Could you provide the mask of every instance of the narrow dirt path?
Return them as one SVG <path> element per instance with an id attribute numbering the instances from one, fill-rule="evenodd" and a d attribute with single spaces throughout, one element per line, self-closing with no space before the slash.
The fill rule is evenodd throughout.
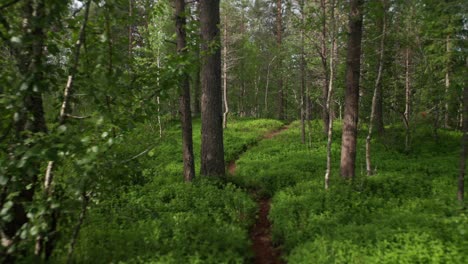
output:
<path id="1" fill-rule="evenodd" d="M 250 234 L 252 242 L 253 242 L 252 246 L 254 253 L 254 264 L 280 264 L 284 262 L 281 259 L 281 253 L 279 249 L 274 247 L 272 243 L 271 232 L 271 224 L 268 218 L 270 208 L 271 200 L 270 198 L 262 198 L 257 201 L 259 207 L 259 211 L 258 216 Z"/>
<path id="2" fill-rule="evenodd" d="M 255 190 L 251 190 L 250 193 L 256 199 L 259 209 L 255 224 L 253 226 L 250 232 L 250 236 L 252 243 L 252 247 L 254 254 L 254 264 L 281 264 L 285 262 L 281 260 L 281 253 L 279 249 L 274 247 L 271 236 L 271 224 L 268 218 L 268 215 L 270 210 L 271 198 L 257 197 Z M 263 139 L 271 139 L 290 128 L 286 125 L 277 130 L 266 133 L 263 137 Z M 237 169 L 236 160 L 228 162 L 227 170 L 231 175 L 235 175 L 236 169 Z"/>

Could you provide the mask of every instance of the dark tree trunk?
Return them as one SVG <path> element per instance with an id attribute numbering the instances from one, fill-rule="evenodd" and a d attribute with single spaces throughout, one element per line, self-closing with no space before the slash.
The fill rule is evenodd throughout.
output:
<path id="1" fill-rule="evenodd" d="M 381 100 L 382 82 L 383 66 L 383 62 L 385 47 L 386 23 L 386 0 L 383 0 L 382 3 L 383 7 L 382 28 L 382 34 L 380 43 L 378 65 L 378 71 L 375 83 L 374 94 L 372 100 L 371 111 L 368 130 L 368 134 L 366 140 L 366 167 L 367 175 L 369 176 L 373 174 L 371 158 L 371 141 L 377 108 L 378 100 L 379 96 Z"/>
<path id="2" fill-rule="evenodd" d="M 459 170 L 458 186 L 457 197 L 460 202 L 464 202 L 464 182 L 466 167 L 466 161 L 468 153 L 468 96 L 468 89 L 466 86 L 463 91 L 463 121 L 462 128 L 463 134 L 461 146 L 460 165 Z"/>
<path id="3" fill-rule="evenodd" d="M 193 115 L 195 116 L 199 116 L 201 112 L 201 108 L 200 110 L 201 105 L 200 101 L 201 95 L 201 75 L 200 68 L 201 70 L 200 59 L 200 46 L 199 44 L 196 50 L 196 55 L 198 59 L 198 64 L 196 68 L 195 75 L 193 79 Z M 200 8 L 200 4 L 196 2 L 196 15 L 199 22 Z"/>
<path id="4" fill-rule="evenodd" d="M 205 176 L 220 176 L 225 174 L 223 137 L 222 118 L 222 101 L 221 78 L 221 66 L 220 39 L 220 34 L 218 26 L 220 22 L 219 0 L 200 0 L 200 13 L 202 44 L 202 64 L 201 68 L 202 90 L 201 114 L 202 118 L 201 157 L 201 174 Z"/>
<path id="5" fill-rule="evenodd" d="M 382 73 L 384 62 L 385 57 L 383 53 L 385 52 L 384 47 L 385 43 L 386 25 L 386 19 L 387 5 L 387 0 L 383 0 L 382 3 L 384 10 L 384 14 L 382 18 L 382 35 L 380 51 L 381 52 L 379 60 L 379 67 L 378 71 L 379 71 L 375 89 L 375 106 L 373 107 L 374 113 L 374 117 L 373 124 L 378 134 L 381 136 L 384 134 L 385 130 L 384 131 L 383 112 L 383 95 L 382 84 L 383 86 L 382 77 Z"/>
<path id="6" fill-rule="evenodd" d="M 15 125 L 17 138 L 18 142 L 27 139 L 23 132 L 33 133 L 47 133 L 47 128 L 44 116 L 42 94 L 44 78 L 42 69 L 43 55 L 45 36 L 43 27 L 45 27 L 45 8 L 44 1 L 38 1 L 35 4 L 31 1 L 27 1 L 24 6 L 24 18 L 23 20 L 25 39 L 28 40 L 22 50 L 17 49 L 13 51 L 17 58 L 20 73 L 27 82 L 27 89 L 22 92 L 24 109 Z M 32 202 L 37 182 L 37 178 L 42 160 L 30 159 L 26 167 L 29 171 L 24 171 L 19 180 L 21 189 L 12 189 L 7 191 L 11 192 L 19 191 L 17 197 L 13 199 L 13 207 L 12 205 L 13 219 L 9 222 L 2 224 L 2 246 L 5 248 L 12 246 L 18 241 L 13 239 L 24 224 L 28 222 L 25 204 Z M 6 261 L 14 262 L 14 258 L 7 252 Z"/>
<path id="7" fill-rule="evenodd" d="M 301 79 L 300 102 L 300 109 L 301 131 L 301 140 L 302 144 L 305 144 L 306 142 L 305 114 L 306 109 L 305 108 L 305 87 L 306 83 L 305 58 L 305 52 L 304 33 L 304 29 L 301 29 L 301 63 L 300 67 L 301 75 Z M 304 26 L 305 18 L 304 0 L 300 1 L 301 13 L 301 21 L 302 25 L 300 26 Z"/>
<path id="8" fill-rule="evenodd" d="M 189 77 L 185 71 L 179 83 L 180 90 L 179 109 L 181 117 L 182 135 L 183 160 L 184 166 L 184 177 L 185 181 L 192 181 L 195 176 L 192 131 L 192 119 L 190 105 L 190 94 Z M 176 24 L 177 44 L 177 48 L 179 55 L 184 56 L 186 53 L 186 32 L 185 28 L 186 24 L 185 3 L 185 0 L 175 0 L 175 16 Z"/>
<path id="9" fill-rule="evenodd" d="M 328 59 L 327 45 L 326 41 L 327 37 L 327 11 L 326 7 L 327 3 L 327 0 L 321 0 L 320 5 L 322 13 L 322 27 L 321 46 L 321 50 L 320 54 L 323 70 L 324 76 L 322 90 L 322 101 L 321 99 L 322 107 L 322 117 L 324 124 L 324 134 L 327 135 L 329 126 L 330 114 L 326 106 L 327 102 L 329 85 L 329 75 L 327 59 Z"/>
<path id="10" fill-rule="evenodd" d="M 363 0 L 350 0 L 349 32 L 346 67 L 346 76 L 345 105 L 342 138 L 341 161 L 340 167 L 341 171 L 341 176 L 345 178 L 353 178 L 355 175 L 355 169 L 356 151 L 359 97 L 360 62 L 361 50 L 362 26 L 362 12 Z"/>
<path id="11" fill-rule="evenodd" d="M 277 19 L 276 17 L 277 29 L 276 35 L 277 39 L 277 44 L 280 55 L 278 59 L 278 114 L 278 119 L 282 120 L 285 119 L 284 106 L 284 93 L 283 89 L 282 66 L 282 58 L 281 54 L 282 44 L 282 0 L 277 0 Z"/>

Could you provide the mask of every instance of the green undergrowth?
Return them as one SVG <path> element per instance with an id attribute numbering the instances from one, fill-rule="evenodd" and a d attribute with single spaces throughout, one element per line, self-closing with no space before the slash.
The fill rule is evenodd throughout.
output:
<path id="1" fill-rule="evenodd" d="M 243 155 L 238 162 L 236 180 L 240 183 L 259 190 L 265 195 L 272 196 L 272 205 L 269 217 L 272 222 L 272 234 L 274 242 L 281 246 L 284 257 L 289 263 L 463 263 L 468 257 L 468 219 L 466 210 L 461 210 L 456 200 L 456 184 L 460 137 L 460 133 L 443 130 L 439 131 L 437 141 L 431 129 L 422 128 L 413 132 L 411 151 L 404 151 L 404 133 L 400 127 L 388 127 L 384 138 L 375 137 L 372 145 L 374 176 L 365 176 L 365 162 L 364 155 L 365 133 L 360 132 L 356 170 L 357 178 L 347 183 L 339 177 L 340 143 L 341 132 L 338 124 L 335 129 L 332 148 L 333 170 L 330 190 L 324 191 L 324 180 L 326 153 L 326 139 L 318 122 L 312 124 L 311 139 L 306 146 L 300 143 L 299 124 L 295 121 L 288 130 L 269 140 L 264 140 Z"/>
<path id="2" fill-rule="evenodd" d="M 203 179 L 199 177 L 191 184 L 183 183 L 180 125 L 175 122 L 165 128 L 163 136 L 159 138 L 158 129 L 153 126 L 141 125 L 123 136 L 108 154 L 110 158 L 118 161 L 112 170 L 101 172 L 109 179 L 109 186 L 93 199 L 89 212 L 81 231 L 76 247 L 74 259 L 76 263 L 244 263 L 252 257 L 248 232 L 249 227 L 253 224 L 256 209 L 256 204 L 245 190 L 222 179 Z M 257 120 L 242 119 L 231 121 L 224 134 L 225 142 L 225 157 L 227 161 L 234 159 L 249 146 L 254 144 L 268 131 L 275 130 L 282 126 L 281 122 L 273 120 Z M 195 120 L 193 128 L 194 134 L 194 151 L 198 173 L 200 146 L 200 120 Z M 55 262 L 62 263 L 66 258 L 66 247 L 62 246 L 56 251 Z M 65 239 L 59 243 L 68 243 Z"/>

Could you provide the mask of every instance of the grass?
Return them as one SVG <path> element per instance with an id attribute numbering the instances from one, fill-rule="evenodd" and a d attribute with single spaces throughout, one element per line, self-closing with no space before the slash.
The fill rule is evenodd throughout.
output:
<path id="1" fill-rule="evenodd" d="M 150 126 L 142 125 L 124 136 L 109 154 L 109 158 L 126 161 L 149 147 L 154 146 L 152 150 L 138 158 L 119 165 L 119 170 L 105 171 L 103 176 L 110 179 L 108 188 L 96 198 L 83 227 L 76 247 L 75 262 L 80 263 L 244 263 L 252 256 L 248 234 L 249 227 L 253 224 L 256 209 L 256 204 L 244 189 L 226 182 L 225 179 L 203 179 L 198 177 L 193 184 L 183 183 L 180 127 L 178 123 L 172 123 L 160 139 L 157 131 L 152 130 Z M 225 157 L 227 161 L 234 159 L 249 146 L 255 144 L 267 131 L 274 130 L 282 126 L 281 122 L 273 120 L 254 120 L 244 119 L 231 122 L 225 132 Z M 200 121 L 194 121 L 194 150 L 197 168 L 199 164 L 200 142 Z M 62 244 L 56 252 L 55 261 L 61 263 L 66 259 L 66 247 Z M 65 239 L 60 243 L 66 243 Z"/>
<path id="2" fill-rule="evenodd" d="M 333 169 L 331 189 L 324 191 L 324 180 L 326 149 L 325 138 L 316 124 L 309 149 L 300 143 L 299 125 L 296 121 L 289 130 L 271 140 L 265 140 L 241 157 L 238 163 L 239 181 L 243 184 L 259 188 L 265 195 L 272 196 L 272 207 L 269 217 L 273 224 L 272 230 L 275 243 L 282 245 L 284 256 L 289 263 L 338 263 L 461 263 L 468 258 L 468 218 L 466 212 L 460 209 L 456 201 L 456 182 L 460 134 L 449 131 L 440 131 L 439 142 L 435 142 L 429 129 L 420 129 L 414 133 L 412 152 L 404 153 L 400 138 L 402 134 L 399 128 L 387 128 L 386 139 L 375 139 L 373 146 L 373 160 L 378 169 L 375 176 L 365 177 L 364 136 L 362 132 L 358 141 L 357 176 L 353 182 L 345 182 L 338 177 L 340 146 L 340 126 L 336 128 L 333 147 Z"/>
<path id="3" fill-rule="evenodd" d="M 279 129 L 283 124 L 274 120 L 241 119 L 230 122 L 225 132 L 225 162 L 238 158 L 236 175 L 223 179 L 198 179 L 192 184 L 183 183 L 180 127 L 176 122 L 166 130 L 162 140 L 149 126 L 143 125 L 125 136 L 109 153 L 111 159 L 126 160 L 150 146 L 155 146 L 151 151 L 137 159 L 126 162 L 116 170 L 102 172 L 110 179 L 108 188 L 99 197 L 95 198 L 77 244 L 75 262 L 83 263 L 247 263 L 252 257 L 248 231 L 253 222 L 257 208 L 246 189 L 256 189 L 261 195 L 273 197 L 270 214 L 274 243 L 281 246 L 284 258 L 289 263 L 390 263 L 461 263 L 468 258 L 468 219 L 466 210 L 461 210 L 456 201 L 456 183 L 460 133 L 442 130 L 436 143 L 430 129 L 423 127 L 414 131 L 411 152 L 404 152 L 404 131 L 398 127 L 388 127 L 384 138 L 373 138 L 373 165 L 377 167 L 376 175 L 369 177 L 365 176 L 364 133 L 360 133 L 357 163 L 357 178 L 350 182 L 344 182 L 338 175 L 340 152 L 340 126 L 336 124 L 332 149 L 333 167 L 330 190 L 325 191 L 323 178 L 325 170 L 326 140 L 319 122 L 312 122 L 311 139 L 307 145 L 300 144 L 299 123 L 293 122 L 289 129 L 271 139 L 260 140 L 265 133 Z M 194 122 L 194 141 L 196 165 L 200 164 L 200 121 Z M 66 247 L 62 246 L 55 256 L 55 262 L 64 262 Z"/>

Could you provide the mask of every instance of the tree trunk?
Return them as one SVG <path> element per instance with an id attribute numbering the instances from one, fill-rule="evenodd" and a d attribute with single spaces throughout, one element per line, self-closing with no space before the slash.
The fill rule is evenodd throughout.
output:
<path id="1" fill-rule="evenodd" d="M 86 217 L 87 207 L 89 203 L 90 197 L 91 196 L 84 191 L 83 192 L 81 197 L 82 199 L 82 207 L 79 216 L 78 221 L 73 231 L 72 237 L 70 243 L 67 255 L 67 264 L 69 264 L 73 263 L 73 255 L 75 246 L 78 239 L 78 236 L 85 218 Z"/>
<path id="2" fill-rule="evenodd" d="M 451 46 L 450 39 L 450 35 L 447 35 L 446 42 L 447 63 L 446 69 L 445 80 L 445 110 L 444 121 L 444 125 L 445 129 L 450 127 L 449 120 L 449 99 L 450 79 L 450 56 Z"/>
<path id="3" fill-rule="evenodd" d="M 410 53 L 409 48 L 406 48 L 405 57 L 405 103 L 404 122 L 406 130 L 405 137 L 405 151 L 409 151 L 410 145 L 410 126 L 411 104 L 411 91 L 410 70 Z"/>
<path id="4" fill-rule="evenodd" d="M 327 134 L 329 126 L 329 118 L 330 120 L 329 112 L 326 105 L 327 104 L 329 85 L 329 71 L 327 63 L 328 56 L 327 43 L 326 38 L 327 40 L 327 10 L 326 6 L 327 4 L 327 0 L 320 0 L 320 6 L 322 13 L 322 25 L 321 48 L 321 54 L 320 54 L 324 76 L 323 80 L 322 95 L 322 117 L 324 124 L 324 133 Z"/>
<path id="5" fill-rule="evenodd" d="M 201 174 L 205 176 L 221 176 L 225 174 L 224 150 L 223 139 L 222 116 L 221 66 L 221 60 L 219 32 L 220 17 L 219 0 L 200 0 L 200 14 L 202 41 L 202 54 L 203 54 L 201 71 L 202 77 L 202 126 L 201 149 Z"/>
<path id="6" fill-rule="evenodd" d="M 265 91 L 265 96 L 264 100 L 265 108 L 265 117 L 268 117 L 268 103 L 269 85 L 270 77 L 271 65 L 273 62 L 277 57 L 278 56 L 274 56 L 268 65 L 267 70 L 266 82 Z"/>
<path id="7" fill-rule="evenodd" d="M 306 112 L 305 105 L 305 77 L 306 73 L 305 68 L 305 50 L 304 35 L 304 31 L 303 27 L 305 26 L 304 21 L 305 23 L 305 16 L 304 11 L 305 13 L 304 4 L 304 0 L 302 0 L 301 3 L 301 14 L 302 12 L 301 19 L 301 63 L 300 67 L 301 73 L 301 81 L 300 104 L 300 110 L 301 132 L 301 140 L 302 144 L 306 144 L 306 140 L 305 117 L 305 110 Z"/>
<path id="8" fill-rule="evenodd" d="M 179 84 L 180 86 L 180 99 L 179 109 L 181 117 L 182 135 L 183 158 L 184 168 L 184 178 L 186 182 L 192 181 L 195 176 L 192 131 L 192 120 L 190 104 L 190 94 L 189 77 L 185 70 Z M 177 46 L 177 51 L 180 56 L 185 56 L 187 52 L 186 49 L 186 28 L 185 30 L 186 23 L 185 4 L 185 0 L 175 0 L 175 16 L 176 24 Z"/>
<path id="9" fill-rule="evenodd" d="M 378 106 L 377 107 L 379 94 L 380 92 L 381 94 L 382 84 L 381 78 L 382 80 L 383 64 L 385 43 L 386 27 L 386 1 L 384 0 L 382 2 L 384 11 L 382 21 L 382 34 L 379 53 L 378 71 L 375 83 L 374 92 L 372 100 L 371 113 L 369 121 L 369 125 L 368 134 L 366 140 L 366 167 L 367 175 L 369 176 L 373 174 L 371 160 L 371 142 L 372 132 Z"/>
<path id="10" fill-rule="evenodd" d="M 332 148 L 333 124 L 332 105 L 334 73 L 335 69 L 334 57 L 334 53 L 336 42 L 335 38 L 334 15 L 334 0 L 331 0 L 331 20 L 332 22 L 331 33 L 330 65 L 330 69 L 329 85 L 327 93 L 327 97 L 326 106 L 329 119 L 327 130 L 327 160 L 325 178 L 325 189 L 329 189 L 329 180 L 331 173 L 331 162 Z"/>
<path id="11" fill-rule="evenodd" d="M 42 92 L 44 78 L 43 73 L 44 45 L 46 36 L 43 29 L 47 27 L 47 22 L 45 19 L 45 4 L 43 0 L 39 0 L 34 3 L 30 1 L 25 2 L 23 8 L 24 13 L 23 22 L 23 27 L 24 39 L 30 40 L 25 43 L 23 49 L 15 49 L 11 51 L 16 57 L 20 73 L 27 82 L 27 89 L 21 92 L 23 108 L 19 116 L 19 120 L 14 123 L 17 137 L 16 140 L 21 141 L 27 140 L 29 134 L 42 133 L 47 134 L 48 130 L 46 124 L 43 107 Z M 17 183 L 21 189 L 8 189 L 7 192 L 18 192 L 18 195 L 12 200 L 13 204 L 11 210 L 13 216 L 11 221 L 5 221 L 1 227 L 1 236 L 2 252 L 6 253 L 5 262 L 14 262 L 14 254 L 16 249 L 12 248 L 21 239 L 17 234 L 21 227 L 29 221 L 24 205 L 33 201 L 40 166 L 43 161 L 35 159 L 30 159 L 27 165 L 28 171 L 22 171 Z M 33 147 L 31 142 L 30 147 Z"/>
<path id="12" fill-rule="evenodd" d="M 223 128 L 227 128 L 227 119 L 229 112 L 228 98 L 227 89 L 227 62 L 228 46 L 227 48 L 228 43 L 227 36 L 228 38 L 227 29 L 227 14 L 225 14 L 224 17 L 223 38 L 223 68 L 222 72 L 223 78 L 223 99 L 224 103 L 223 124 Z"/>
<path id="13" fill-rule="evenodd" d="M 201 112 L 201 108 L 200 110 L 201 105 L 200 101 L 201 95 L 201 66 L 200 62 L 201 60 L 200 49 L 200 45 L 198 45 L 196 49 L 197 65 L 194 78 L 193 81 L 193 94 L 194 92 L 193 101 L 193 113 L 195 116 L 199 116 Z M 196 14 L 198 18 L 198 23 L 199 21 L 200 9 L 200 4 L 196 2 Z M 201 40 L 201 35 L 200 38 Z"/>
<path id="14" fill-rule="evenodd" d="M 278 77 L 277 81 L 278 89 L 278 119 L 283 120 L 284 120 L 285 117 L 284 112 L 284 93 L 283 88 L 282 65 L 282 59 L 281 55 L 282 45 L 282 26 L 283 28 L 282 21 L 282 0 L 277 0 L 277 13 L 276 22 L 277 30 L 276 28 L 277 45 L 278 51 L 280 55 L 280 57 L 278 61 Z"/>
<path id="15" fill-rule="evenodd" d="M 461 147 L 460 164 L 459 171 L 458 186 L 457 197 L 460 202 L 464 202 L 464 180 L 466 168 L 466 162 L 468 151 L 468 89 L 466 86 L 463 90 L 463 121 L 462 128 L 463 134 L 462 138 Z"/>
<path id="16" fill-rule="evenodd" d="M 358 109 L 359 111 L 359 90 L 360 68 L 361 45 L 362 31 L 362 12 L 363 0 L 350 0 L 349 31 L 346 67 L 346 76 L 345 105 L 342 138 L 341 161 L 340 166 L 341 172 L 341 176 L 348 179 L 353 178 L 355 174 L 356 147 L 357 139 Z"/>
<path id="17" fill-rule="evenodd" d="M 128 36 L 128 51 L 129 59 L 132 59 L 133 49 L 133 1 L 135 0 L 129 0 L 129 17 Z"/>
<path id="18" fill-rule="evenodd" d="M 83 22 L 79 34 L 79 38 L 75 45 L 75 49 L 72 66 L 71 65 L 67 81 L 64 91 L 63 99 L 59 115 L 59 125 L 64 125 L 69 117 L 70 99 L 72 95 L 74 82 L 78 69 L 81 50 L 81 46 L 84 44 L 86 28 L 88 22 L 89 12 L 91 1 L 88 0 L 85 6 L 85 12 Z M 47 166 L 44 184 L 44 195 L 46 198 L 51 198 L 53 193 L 52 189 L 55 161 L 49 161 Z M 53 245 L 55 244 L 54 237 L 49 237 L 47 244 L 49 245 L 43 245 L 44 239 L 43 235 L 41 233 L 36 240 L 35 254 L 39 256 L 42 254 L 44 246 L 48 247 L 48 254 L 44 257 L 48 260 L 53 250 Z M 51 234 L 55 233 L 55 230 L 58 220 L 54 218 L 59 216 L 57 212 L 49 206 L 48 210 L 51 210 L 51 217 L 49 225 L 48 233 Z"/>

